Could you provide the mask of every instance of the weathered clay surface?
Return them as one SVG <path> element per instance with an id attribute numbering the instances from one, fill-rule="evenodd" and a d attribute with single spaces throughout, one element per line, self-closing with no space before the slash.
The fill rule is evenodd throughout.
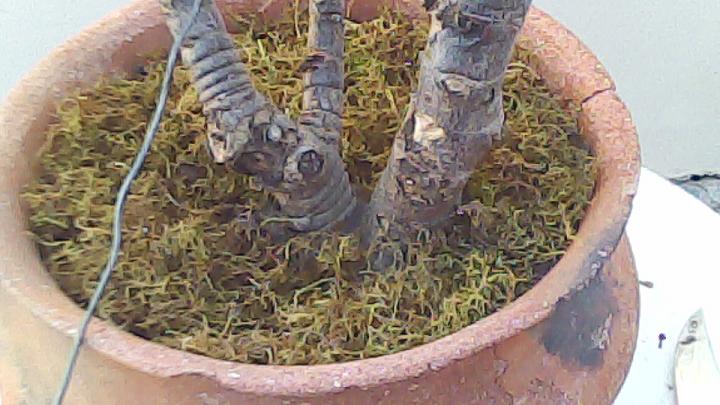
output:
<path id="1" fill-rule="evenodd" d="M 600 160 L 600 177 L 593 202 L 579 233 L 565 256 L 535 288 L 501 311 L 442 340 L 390 356 L 341 364 L 304 367 L 252 366 L 214 360 L 152 344 L 99 320 L 93 322 L 69 393 L 68 404 L 428 404 L 610 404 L 624 379 L 634 348 L 637 323 L 637 285 L 629 246 L 622 236 L 639 176 L 639 155 L 636 132 L 626 109 L 615 93 L 607 73 L 579 40 L 548 16 L 534 9 L 527 19 L 521 43 L 532 48 L 536 67 L 554 91 L 583 105 L 582 132 Z M 82 311 L 57 289 L 46 273 L 31 241 L 25 235 L 25 218 L 18 192 L 32 175 L 33 160 L 58 100 L 76 88 L 91 85 L 104 73 L 127 71 L 141 61 L 140 54 L 170 46 L 157 1 L 139 0 L 62 45 L 24 78 L 0 107 L 0 325 L 0 348 L 12 348 L 0 351 L 0 394 L 4 403 L 48 403 L 56 387 Z M 257 11 L 269 1 L 227 0 L 219 3 L 240 12 Z M 379 1 L 358 2 L 351 11 L 355 18 L 371 18 Z M 414 14 L 421 0 L 386 1 Z"/>
<path id="2" fill-rule="evenodd" d="M 581 101 L 586 100 L 599 92 L 615 88 L 614 83 L 605 69 L 592 52 L 574 35 L 570 35 L 564 27 L 558 24 L 547 14 L 537 9 L 528 16 L 518 43 L 522 46 L 534 49 L 534 66 L 538 73 L 560 94 L 566 98 Z"/>

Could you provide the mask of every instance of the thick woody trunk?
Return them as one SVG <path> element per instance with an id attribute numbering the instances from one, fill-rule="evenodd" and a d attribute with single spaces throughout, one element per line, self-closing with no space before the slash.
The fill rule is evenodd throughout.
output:
<path id="1" fill-rule="evenodd" d="M 305 86 L 302 115 L 297 123 L 292 122 L 254 88 L 213 1 L 204 0 L 201 12 L 182 50 L 183 60 L 190 69 L 208 120 L 208 145 L 217 162 L 231 162 L 236 169 L 256 176 L 277 198 L 288 221 L 298 231 L 325 229 L 341 222 L 351 214 L 358 217 L 357 204 L 338 151 L 342 126 L 343 88 L 343 0 L 311 0 L 310 7 L 309 55 L 303 66 Z M 431 32 L 422 59 L 419 84 L 404 122 L 396 137 L 389 162 L 373 195 L 363 223 L 362 233 L 366 241 L 381 232 L 401 238 L 418 229 L 435 225 L 447 219 L 459 204 L 462 191 L 478 162 L 485 157 L 493 140 L 499 138 L 503 125 L 502 82 L 515 40 L 532 0 L 425 0 L 424 4 L 432 16 Z M 192 0 L 160 0 L 168 12 L 168 25 L 175 36 L 188 15 Z"/>
<path id="2" fill-rule="evenodd" d="M 289 225 L 297 231 L 308 231 L 329 228 L 343 221 L 355 207 L 355 200 L 337 146 L 341 110 L 336 107 L 342 104 L 342 63 L 339 68 L 340 80 L 338 84 L 337 67 L 328 67 L 331 63 L 342 59 L 342 45 L 327 46 L 320 35 L 311 35 L 311 46 L 329 57 L 310 59 L 307 65 L 306 82 L 309 86 L 305 98 L 305 112 L 299 125 L 293 122 L 254 88 L 237 50 L 213 1 L 204 0 L 200 12 L 182 48 L 182 60 L 189 68 L 207 119 L 208 146 L 216 162 L 231 164 L 238 171 L 256 176 L 267 190 L 273 193 L 279 202 Z M 160 0 L 167 14 L 167 24 L 174 36 L 179 35 L 180 27 L 187 25 L 193 0 Z M 334 30 L 342 32 L 342 18 L 338 21 L 334 10 L 328 14 L 319 14 L 316 9 L 315 18 L 321 25 L 328 18 Z M 321 1 L 317 3 L 331 3 L 342 10 L 343 1 Z"/>
<path id="3" fill-rule="evenodd" d="M 425 5 L 433 18 L 427 46 L 422 56 L 419 84 L 404 122 L 395 140 L 389 162 L 373 195 L 370 208 L 370 226 L 375 232 L 381 230 L 402 236 L 413 230 L 434 225 L 447 219 L 459 204 L 462 191 L 479 161 L 485 157 L 493 140 L 500 136 L 504 120 L 502 97 L 503 78 L 517 34 L 521 27 L 532 0 L 425 0 Z"/>

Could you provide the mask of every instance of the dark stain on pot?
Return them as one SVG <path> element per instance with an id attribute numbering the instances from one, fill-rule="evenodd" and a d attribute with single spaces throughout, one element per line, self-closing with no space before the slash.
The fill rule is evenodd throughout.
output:
<path id="1" fill-rule="evenodd" d="M 586 287 L 558 304 L 555 311 L 544 325 L 541 340 L 544 347 L 548 352 L 561 358 L 563 362 L 577 365 L 584 368 L 598 369 L 603 363 L 604 352 L 608 345 L 611 338 L 608 333 L 613 314 L 617 312 L 615 301 L 612 296 L 611 291 L 600 273 L 590 280 Z"/>

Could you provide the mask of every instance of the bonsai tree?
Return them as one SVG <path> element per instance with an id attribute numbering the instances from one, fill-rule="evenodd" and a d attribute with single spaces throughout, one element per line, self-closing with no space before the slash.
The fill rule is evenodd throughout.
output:
<path id="1" fill-rule="evenodd" d="M 593 191 L 593 158 L 580 142 L 576 118 L 521 59 L 510 69 L 508 113 L 513 129 L 480 170 L 475 170 L 504 126 L 502 86 L 514 43 L 528 11 L 531 0 L 439 0 L 423 2 L 432 19 L 415 86 L 407 63 L 429 30 L 413 33 L 412 23 L 388 17 L 352 28 L 351 39 L 360 43 L 348 59 L 350 78 L 366 85 L 351 89 L 349 115 L 358 126 L 343 133 L 344 5 L 343 0 L 311 0 L 308 25 L 283 23 L 266 48 L 257 40 L 262 70 L 272 59 L 285 61 L 279 69 L 287 79 L 308 27 L 309 53 L 300 66 L 304 83 L 301 112 L 295 122 L 256 89 L 213 0 L 160 0 L 175 40 L 166 65 L 151 60 L 129 77 L 112 79 L 67 100 L 57 108 L 59 125 L 49 127 L 41 161 L 43 172 L 25 194 L 33 211 L 29 221 L 40 245 L 40 256 L 60 287 L 78 303 L 87 305 L 58 397 L 62 400 L 92 315 L 109 287 L 100 315 L 141 338 L 213 358 L 257 364 L 321 364 L 381 356 L 424 344 L 464 328 L 522 295 L 550 269 L 564 253 Z M 160 123 L 173 67 L 179 53 L 187 66 L 178 78 L 180 91 L 162 136 L 178 136 L 178 141 L 161 143 L 129 213 L 128 248 L 111 286 L 110 277 L 119 257 L 123 205 Z M 408 100 L 409 87 L 416 87 L 401 126 L 396 102 L 376 103 L 389 125 L 368 124 L 357 111 L 360 88 L 376 98 L 378 82 L 388 83 L 388 99 Z M 256 178 L 275 199 L 247 186 L 247 178 L 211 164 L 207 156 L 197 156 L 197 128 L 207 126 L 207 148 L 215 161 Z M 278 205 L 269 222 L 281 218 L 283 243 L 247 224 L 250 216 Z M 125 161 L 142 138 L 142 146 L 121 186 L 113 211 L 109 200 L 125 165 L 95 164 L 108 156 L 114 161 Z M 98 264 L 103 258 L 107 223 L 112 223 L 112 250 L 95 286 Z M 433 241 L 448 242 L 439 248 L 412 234 L 444 224 Z M 344 145 L 350 153 L 341 158 L 338 144 L 351 132 L 368 143 Z M 350 175 L 359 183 L 376 185 L 367 198 L 351 186 Z M 376 128 L 383 135 L 379 146 L 363 128 Z M 250 32 L 239 40 L 250 48 L 257 38 Z M 270 85 L 273 98 L 286 92 L 287 87 Z M 148 128 L 136 124 L 155 108 Z M 154 105 L 160 71 L 163 77 L 159 102 Z M 397 131 L 390 151 L 386 130 Z M 388 51 L 388 41 L 398 43 L 400 52 Z M 471 206 L 473 217 L 456 217 Z M 354 236 L 375 246 L 358 246 Z M 397 272 L 365 271 L 395 267 Z M 384 40 L 367 42 L 376 34 Z M 186 92 L 191 83 L 198 94 Z M 383 56 L 374 61 L 373 49 Z"/>
<path id="2" fill-rule="evenodd" d="M 458 207 L 463 189 L 479 161 L 486 155 L 493 141 L 499 138 L 504 120 L 501 85 L 515 40 L 532 0 L 424 0 L 424 6 L 433 19 L 427 45 L 422 55 L 419 82 L 401 128 L 395 138 L 389 162 L 371 197 L 364 200 L 352 187 L 339 152 L 343 107 L 344 0 L 310 0 L 309 54 L 302 66 L 304 78 L 303 110 L 298 120 L 293 121 L 255 89 L 213 0 L 205 0 L 181 51 L 183 63 L 189 68 L 207 119 L 207 146 L 215 161 L 229 165 L 239 172 L 254 176 L 279 201 L 280 215 L 293 231 L 348 230 L 357 231 L 365 242 L 381 234 L 400 241 L 416 231 L 443 223 Z M 189 21 L 193 0 L 161 0 L 167 15 L 167 23 L 175 38 Z"/>

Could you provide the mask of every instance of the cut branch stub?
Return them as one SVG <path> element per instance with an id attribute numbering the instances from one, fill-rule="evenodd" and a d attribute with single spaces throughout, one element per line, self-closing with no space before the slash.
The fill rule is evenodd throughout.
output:
<path id="1" fill-rule="evenodd" d="M 338 223 L 332 218 L 345 218 L 356 209 L 356 200 L 347 174 L 345 170 L 344 163 L 334 147 L 323 143 L 317 139 L 314 144 L 309 144 L 297 149 L 293 155 L 289 157 L 285 177 L 293 190 L 283 198 L 280 194 L 278 198 L 283 206 L 286 215 L 298 219 L 293 222 L 295 229 L 302 231 L 326 228 L 328 224 Z M 304 212 L 318 213 L 312 216 L 303 215 Z"/>
<path id="2" fill-rule="evenodd" d="M 462 190 L 479 161 L 485 157 L 494 139 L 499 138 L 504 120 L 502 97 L 503 78 L 515 40 L 529 8 L 531 0 L 437 0 L 424 3 L 433 18 L 427 47 L 422 55 L 419 83 L 406 118 L 395 140 L 390 159 L 372 198 L 369 225 L 377 230 L 385 227 L 401 236 L 420 227 L 432 226 L 446 219 L 453 213 L 460 201 Z"/>
<path id="3" fill-rule="evenodd" d="M 327 228 L 342 222 L 355 207 L 355 199 L 337 145 L 341 120 L 337 105 L 342 105 L 342 18 L 339 24 L 339 46 L 337 35 L 327 36 L 317 27 L 311 29 L 316 33 L 314 41 L 319 49 L 334 58 L 322 58 L 308 73 L 307 116 L 312 115 L 314 110 L 331 112 L 339 124 L 327 125 L 310 125 L 304 122 L 299 125 L 292 121 L 253 87 L 249 75 L 213 1 L 205 0 L 181 51 L 183 60 L 189 69 L 207 120 L 207 140 L 209 151 L 217 163 L 229 163 L 235 170 L 255 176 L 279 201 L 286 221 L 297 231 L 309 231 Z M 167 14 L 167 24 L 175 38 L 189 19 L 193 0 L 160 0 Z M 343 6 L 343 1 L 317 1 L 318 5 L 327 4 Z M 326 16 L 321 13 L 315 24 L 321 24 Z M 336 12 L 328 13 L 334 25 Z M 315 91 L 324 87 L 334 91 Z M 323 124 L 329 120 L 321 115 Z"/>

